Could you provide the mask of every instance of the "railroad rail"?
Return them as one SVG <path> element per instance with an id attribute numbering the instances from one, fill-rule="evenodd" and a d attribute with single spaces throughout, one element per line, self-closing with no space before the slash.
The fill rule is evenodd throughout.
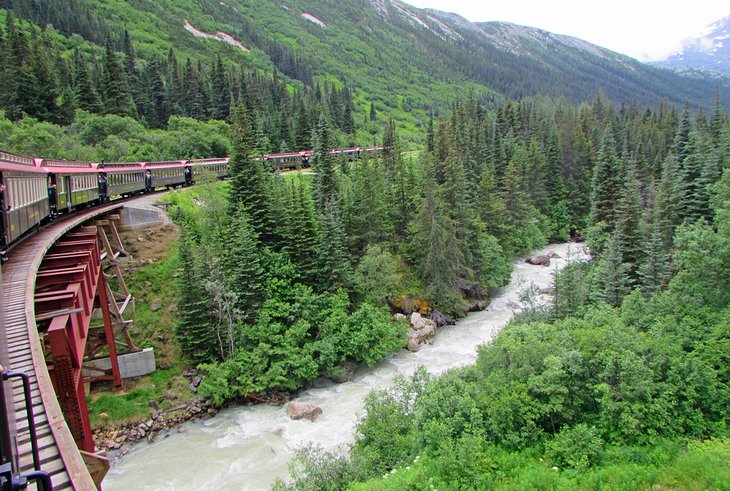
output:
<path id="1" fill-rule="evenodd" d="M 75 439 L 65 419 L 52 383 L 36 321 L 35 296 L 37 274 L 47 252 L 64 235 L 87 222 L 121 208 L 122 204 L 115 203 L 80 212 L 65 219 L 49 224 L 18 244 L 10 253 L 8 262 L 2 266 L 2 283 L 0 287 L 1 306 L 0 318 L 6 341 L 10 367 L 5 366 L 15 372 L 24 372 L 29 376 L 33 418 L 35 425 L 37 448 L 36 455 L 42 470 L 50 474 L 54 490 L 71 489 L 89 491 L 98 489 L 93 479 L 95 455 L 80 452 Z M 34 468 L 34 449 L 23 397 L 23 387 L 19 384 L 13 384 L 13 392 L 17 456 L 20 472 L 31 472 Z"/>

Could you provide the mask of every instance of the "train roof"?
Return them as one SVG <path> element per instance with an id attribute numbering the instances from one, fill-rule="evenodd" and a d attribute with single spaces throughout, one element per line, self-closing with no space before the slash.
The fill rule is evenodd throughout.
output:
<path id="1" fill-rule="evenodd" d="M 195 159 L 191 159 L 188 163 L 195 165 L 209 165 L 227 163 L 229 162 L 229 158 L 225 157 L 217 158 Z"/>
<path id="2" fill-rule="evenodd" d="M 142 162 L 141 164 L 146 168 L 162 168 L 177 167 L 188 164 L 186 160 L 171 160 L 169 161 L 158 161 Z"/>
<path id="3" fill-rule="evenodd" d="M 56 174 L 93 174 L 97 173 L 96 165 L 91 162 L 56 159 L 44 159 L 39 159 L 39 166 L 49 172 Z"/>
<path id="4" fill-rule="evenodd" d="M 134 171 L 143 171 L 143 164 L 139 162 L 104 162 L 97 164 L 98 171 L 109 172 Z"/>
<path id="5" fill-rule="evenodd" d="M 34 158 L 8 152 L 4 151 L 0 151 L 0 171 L 24 172 L 37 173 L 47 173 L 47 169 L 42 169 L 36 166 L 36 163 Z"/>

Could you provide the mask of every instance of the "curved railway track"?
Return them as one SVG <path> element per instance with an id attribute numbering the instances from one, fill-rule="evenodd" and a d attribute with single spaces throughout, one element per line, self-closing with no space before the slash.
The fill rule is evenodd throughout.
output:
<path id="1" fill-rule="evenodd" d="M 54 489 L 96 490 L 95 485 L 65 420 L 58 402 L 45 361 L 43 348 L 36 324 L 34 302 L 36 275 L 46 253 L 64 234 L 88 221 L 121 207 L 123 203 L 114 203 L 78 213 L 65 219 L 50 224 L 21 242 L 10 252 L 8 262 L 2 266 L 2 283 L 0 287 L 2 325 L 8 348 L 10 367 L 14 372 L 25 372 L 30 378 L 33 415 L 35 422 L 41 469 L 51 475 Z M 34 469 L 31 441 L 22 387 L 18 384 L 13 386 L 13 398 L 15 402 L 15 430 L 17 438 L 20 469 L 24 473 Z"/>

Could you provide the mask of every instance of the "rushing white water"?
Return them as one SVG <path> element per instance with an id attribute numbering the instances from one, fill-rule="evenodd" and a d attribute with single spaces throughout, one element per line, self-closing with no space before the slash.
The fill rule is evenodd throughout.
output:
<path id="1" fill-rule="evenodd" d="M 436 374 L 452 368 L 472 363 L 476 360 L 476 348 L 491 339 L 511 319 L 520 292 L 532 283 L 541 288 L 551 285 L 553 271 L 566 263 L 566 258 L 577 257 L 579 247 L 574 244 L 555 244 L 535 253 L 556 252 L 562 258 L 553 260 L 550 267 L 527 265 L 523 259 L 516 260 L 511 283 L 494 298 L 487 310 L 469 315 L 452 326 L 439 329 L 433 346 L 426 346 L 416 353 L 400 351 L 373 367 L 359 369 L 353 382 L 304 391 L 295 400 L 314 404 L 322 408 L 324 413 L 313 422 L 305 420 L 293 421 L 288 418 L 286 408 L 264 405 L 228 408 L 209 420 L 187 424 L 185 433 L 173 432 L 152 444 L 140 443 L 112 467 L 103 484 L 105 491 L 232 489 L 250 490 L 269 489 L 276 478 L 287 478 L 288 464 L 297 448 L 309 442 L 317 443 L 328 450 L 353 443 L 355 425 L 362 412 L 363 400 L 371 390 L 387 387 L 398 373 L 409 377 L 420 364 Z"/>

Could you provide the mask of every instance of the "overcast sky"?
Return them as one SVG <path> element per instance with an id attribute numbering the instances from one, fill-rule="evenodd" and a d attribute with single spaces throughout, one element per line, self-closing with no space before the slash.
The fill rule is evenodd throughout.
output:
<path id="1" fill-rule="evenodd" d="M 660 59 L 678 50 L 681 40 L 699 33 L 708 25 L 730 14 L 730 3 L 726 0 L 692 0 L 680 2 L 676 0 L 617 0 L 597 2 L 584 0 L 403 0 L 419 8 L 432 8 L 457 13 L 472 21 L 507 21 L 523 25 L 541 28 L 555 33 L 571 35 L 644 61 Z"/>

